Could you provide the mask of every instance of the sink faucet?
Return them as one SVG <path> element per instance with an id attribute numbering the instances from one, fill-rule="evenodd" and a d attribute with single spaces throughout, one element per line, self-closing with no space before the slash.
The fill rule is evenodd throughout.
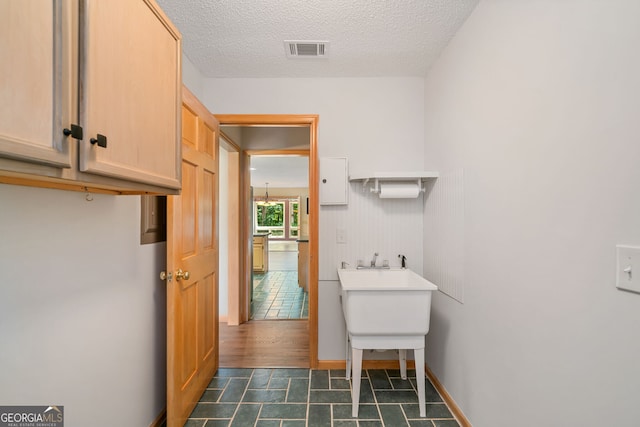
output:
<path id="1" fill-rule="evenodd" d="M 364 261 L 362 260 L 358 260 L 357 263 L 356 269 L 360 270 L 361 269 L 390 269 L 389 262 L 388 260 L 383 260 L 383 262 L 381 266 L 376 265 L 378 255 L 379 257 L 379 252 L 375 252 L 371 261 L 369 265 L 365 265 Z"/>
<path id="2" fill-rule="evenodd" d="M 399 254 L 398 257 L 399 258 L 401 259 L 401 268 L 404 269 L 406 268 L 407 262 L 407 257 L 405 255 L 401 254 Z"/>

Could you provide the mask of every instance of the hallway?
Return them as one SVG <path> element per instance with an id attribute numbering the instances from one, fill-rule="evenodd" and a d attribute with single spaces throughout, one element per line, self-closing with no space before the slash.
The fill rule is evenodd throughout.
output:
<path id="1" fill-rule="evenodd" d="M 297 270 L 298 264 L 297 243 L 293 241 L 269 241 L 269 268 L 267 273 L 253 273 L 253 299 L 251 305 L 251 320 L 302 319 L 308 319 L 308 295 L 298 284 L 298 274 Z"/>
<path id="2" fill-rule="evenodd" d="M 298 286 L 297 279 L 297 272 L 293 271 L 270 271 L 265 274 L 254 274 L 254 291 L 252 305 L 252 313 L 251 320 L 299 319 L 304 318 L 308 318 L 308 296 L 301 287 Z"/>
<path id="3" fill-rule="evenodd" d="M 279 320 L 277 321 L 251 321 L 235 326 L 229 326 L 225 323 L 219 324 L 220 367 L 251 367 L 255 368 L 272 367 L 294 367 L 309 368 L 309 349 L 308 322 L 304 320 Z"/>

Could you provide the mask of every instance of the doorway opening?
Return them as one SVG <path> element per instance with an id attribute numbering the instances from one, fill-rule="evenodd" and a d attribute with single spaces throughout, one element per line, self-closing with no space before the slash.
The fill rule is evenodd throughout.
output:
<path id="1" fill-rule="evenodd" d="M 279 335 L 289 329 L 306 330 L 308 341 L 300 340 L 299 333 L 296 339 L 309 357 L 305 364 L 311 368 L 317 367 L 318 321 L 317 309 L 318 305 L 318 198 L 317 115 L 215 115 L 221 124 L 221 139 L 227 140 L 229 149 L 236 157 L 229 164 L 229 179 L 228 236 L 237 235 L 237 247 L 233 246 L 233 238 L 229 239 L 228 257 L 229 274 L 227 327 L 221 323 L 221 339 L 232 343 L 234 330 L 246 336 L 251 335 L 252 315 L 252 292 L 255 300 L 254 278 L 259 278 L 254 269 L 256 259 L 255 234 L 267 234 L 267 244 L 274 243 L 273 250 L 267 252 L 267 270 L 274 261 L 274 270 L 292 268 L 295 261 L 296 287 L 305 296 L 308 307 L 304 313 L 308 317 L 296 320 L 281 320 L 269 323 L 269 335 Z M 263 157 L 280 158 L 302 158 L 307 166 L 306 192 L 297 191 L 293 194 L 274 185 L 277 175 L 252 182 L 252 166 L 254 161 Z M 298 269 L 301 239 L 305 247 L 307 264 L 302 274 Z M 287 366 L 276 342 L 274 352 L 280 356 L 275 366 Z M 221 341 L 220 352 L 220 363 L 224 366 L 226 346 Z M 295 135 L 305 135 L 305 145 L 293 142 Z M 231 205 L 233 198 L 232 193 L 238 194 L 235 210 Z M 306 287 L 302 287 L 297 281 L 301 275 L 304 279 Z M 268 367 L 264 361 L 249 367 Z M 298 358 L 291 366 L 300 366 L 299 353 Z M 250 352 L 245 338 L 244 353 Z M 256 338 L 257 342 L 264 343 L 265 337 Z M 221 235 L 221 254 L 225 249 Z M 232 276 L 237 276 L 237 285 L 232 281 Z M 262 347 L 263 357 L 269 351 Z M 225 298 L 223 292 L 221 282 L 221 300 Z M 265 200 L 270 204 L 256 204 Z M 232 222 L 231 218 L 237 218 L 237 224 Z M 237 181 L 237 189 L 233 185 L 233 181 Z M 232 262 L 232 258 L 236 258 L 236 266 Z M 294 242 L 296 251 L 291 251 Z M 236 353 L 234 360 L 239 360 Z"/>
<path id="2" fill-rule="evenodd" d="M 309 196 L 309 155 L 256 154 L 250 156 L 250 169 L 252 196 L 252 220 L 251 231 L 253 235 L 253 276 L 250 300 L 250 320 L 308 319 L 308 250 L 309 218 L 306 202 Z M 298 144 L 308 146 L 308 136 Z M 301 200 L 305 200 L 305 209 L 301 209 Z"/>

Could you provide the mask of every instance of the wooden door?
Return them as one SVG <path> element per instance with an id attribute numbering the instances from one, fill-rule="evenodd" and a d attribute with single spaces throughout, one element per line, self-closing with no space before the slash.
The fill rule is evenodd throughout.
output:
<path id="1" fill-rule="evenodd" d="M 73 94 L 72 75 L 71 12 L 70 2 L 65 0 L 36 1 L 4 0 L 0 3 L 0 92 L 0 156 L 61 168 L 69 168 L 72 164 L 70 145 L 76 141 L 63 135 L 63 129 L 68 128 L 73 120 Z"/>
<path id="2" fill-rule="evenodd" d="M 180 189 L 180 162 L 179 155 L 181 100 L 181 47 L 180 34 L 153 0 L 81 0 L 80 37 L 81 44 L 80 67 L 80 121 L 84 131 L 84 139 L 80 144 L 80 171 L 108 176 L 175 189 Z"/>
<path id="3" fill-rule="evenodd" d="M 182 426 L 202 394 L 218 367 L 218 232 L 217 228 L 218 208 L 218 144 L 219 126 L 217 120 L 187 89 L 183 87 L 182 130 L 182 190 L 180 196 L 169 196 L 167 202 L 167 272 L 173 275 L 167 279 L 168 292 L 167 315 L 167 364 L 167 427 Z"/>

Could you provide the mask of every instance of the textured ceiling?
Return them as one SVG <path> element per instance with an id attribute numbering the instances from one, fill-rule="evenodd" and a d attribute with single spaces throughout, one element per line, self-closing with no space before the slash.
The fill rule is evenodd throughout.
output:
<path id="1" fill-rule="evenodd" d="M 156 0 L 183 35 L 183 51 L 205 77 L 370 77 L 393 76 L 424 76 L 430 66 L 477 4 L 478 0 L 262 0 Z M 317 40 L 330 42 L 328 59 L 286 59 L 284 40 Z"/>

